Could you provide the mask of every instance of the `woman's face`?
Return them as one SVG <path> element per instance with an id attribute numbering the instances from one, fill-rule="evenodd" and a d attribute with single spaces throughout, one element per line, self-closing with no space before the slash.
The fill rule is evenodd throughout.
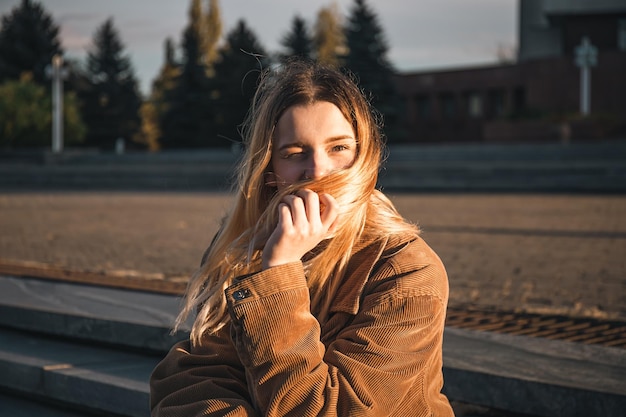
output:
<path id="1" fill-rule="evenodd" d="M 355 135 L 351 125 L 336 105 L 322 100 L 309 105 L 296 105 L 288 108 L 279 119 L 275 129 L 271 163 L 272 174 L 269 182 L 281 189 L 298 181 L 306 179 L 318 179 L 334 171 L 340 170 L 350 167 L 355 158 L 357 147 Z"/>

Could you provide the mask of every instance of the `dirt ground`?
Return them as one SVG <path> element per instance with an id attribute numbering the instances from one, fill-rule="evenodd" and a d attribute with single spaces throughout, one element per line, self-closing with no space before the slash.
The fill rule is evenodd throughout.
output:
<path id="1" fill-rule="evenodd" d="M 420 224 L 425 239 L 438 253 L 447 267 L 450 284 L 450 304 L 550 313 L 626 320 L 626 196 L 616 195 L 452 194 L 389 194 L 401 213 L 410 220 Z M 145 193 L 103 192 L 49 193 L 0 193 L 0 261 L 33 261 L 80 270 L 135 271 L 143 273 L 160 273 L 167 277 L 189 275 L 196 267 L 230 201 L 230 195 L 222 193 Z"/>

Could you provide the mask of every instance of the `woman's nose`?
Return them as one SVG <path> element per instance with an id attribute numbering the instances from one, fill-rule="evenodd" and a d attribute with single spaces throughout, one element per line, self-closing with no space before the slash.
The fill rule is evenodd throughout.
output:
<path id="1" fill-rule="evenodd" d="M 330 162 L 330 158 L 326 155 L 320 154 L 313 154 L 310 159 L 310 163 L 303 174 L 305 179 L 318 179 L 328 174 L 332 170 Z"/>

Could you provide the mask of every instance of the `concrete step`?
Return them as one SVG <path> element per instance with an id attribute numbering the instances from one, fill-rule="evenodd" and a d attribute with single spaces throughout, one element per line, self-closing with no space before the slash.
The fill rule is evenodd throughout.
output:
<path id="1" fill-rule="evenodd" d="M 175 341 L 186 336 L 185 332 L 172 336 L 167 333 L 178 309 L 179 299 L 175 296 L 17 277 L 3 276 L 0 281 L 0 387 L 11 392 L 71 408 L 130 416 L 148 415 L 148 378 L 153 367 Z M 621 416 L 626 404 L 626 349 L 612 348 L 551 340 L 452 328 L 447 327 L 444 336 L 444 356 L 445 392 L 451 399 L 502 411 L 506 415 L 524 414 L 538 416 Z"/>
<path id="2" fill-rule="evenodd" d="M 40 417 L 95 417 L 99 414 L 94 414 L 87 410 L 75 410 L 69 409 L 65 406 L 57 404 L 53 404 L 43 401 L 39 401 L 32 396 L 23 397 L 18 393 L 13 392 L 9 393 L 0 393 L 0 416 L 23 417 L 31 417 L 35 416 Z"/>
<path id="3" fill-rule="evenodd" d="M 95 286 L 0 275 L 0 388 L 7 391 L 14 402 L 0 406 L 0 416 L 14 414 L 2 412 L 4 407 L 21 407 L 20 403 L 27 402 L 33 409 L 27 416 L 42 415 L 40 409 L 49 410 L 51 416 L 81 413 L 77 415 L 116 415 L 133 417 L 149 415 L 149 376 L 153 368 L 175 342 L 188 336 L 185 332 L 169 334 L 181 300 L 176 296 Z"/>
<path id="4" fill-rule="evenodd" d="M 180 297 L 148 292 L 125 290 L 92 285 L 80 285 L 63 282 L 10 276 L 0 276 L 0 326 L 41 334 L 92 343 L 145 352 L 162 353 L 167 352 L 174 343 L 187 337 L 187 333 L 183 331 L 176 334 L 170 333 L 179 308 Z"/>
<path id="5" fill-rule="evenodd" d="M 0 329 L 0 387 L 14 392 L 18 392 L 23 396 L 32 396 L 63 405 L 64 409 L 80 410 L 133 417 L 149 416 L 149 390 L 148 381 L 151 371 L 158 362 L 159 357 L 69 342 L 9 329 Z"/>

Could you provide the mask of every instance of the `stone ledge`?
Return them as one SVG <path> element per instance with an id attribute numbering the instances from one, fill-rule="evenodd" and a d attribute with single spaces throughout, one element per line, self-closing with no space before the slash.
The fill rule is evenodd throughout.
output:
<path id="1" fill-rule="evenodd" d="M 0 375 L 7 375 L 0 384 L 7 389 L 47 396 L 56 401 L 90 403 L 90 396 L 124 398 L 130 405 L 130 414 L 117 410 L 122 415 L 138 415 L 141 407 L 147 408 L 147 381 L 152 368 L 175 341 L 186 336 L 182 333 L 172 337 L 167 333 L 179 307 L 176 296 L 22 278 L 0 277 L 0 325 L 18 330 L 3 330 L 0 334 Z M 509 412 L 540 416 L 618 416 L 626 407 L 626 387 L 623 383 L 626 372 L 626 350 L 575 343 L 452 328 L 447 327 L 444 336 L 444 356 L 445 392 L 451 399 Z M 42 334 L 53 335 L 67 340 L 51 340 Z M 116 349 L 92 346 L 103 343 Z M 69 342 L 76 339 L 92 344 Z M 93 406 L 104 407 L 96 401 Z"/>
<path id="2" fill-rule="evenodd" d="M 168 351 L 175 342 L 186 337 L 186 333 L 170 334 L 179 307 L 180 297 L 156 293 L 124 290 L 108 287 L 6 276 L 0 276 L 0 294 L 4 295 L 0 301 L 0 325 L 19 330 L 129 349 L 163 353 Z"/>
<path id="3" fill-rule="evenodd" d="M 401 191 L 450 191 L 537 192 L 622 193 L 626 191 L 626 173 L 623 168 L 626 139 L 617 139 L 608 141 L 576 142 L 566 145 L 555 143 L 529 143 L 489 144 L 485 143 L 434 145 L 392 145 L 378 183 L 384 188 Z M 228 190 L 236 157 L 231 151 L 205 149 L 193 151 L 146 153 L 132 153 L 121 155 L 67 150 L 66 154 L 43 157 L 17 153 L 0 153 L 0 189 L 7 191 L 41 190 L 128 190 L 187 191 Z"/>
<path id="4" fill-rule="evenodd" d="M 65 338 L 72 340 L 108 346 L 128 350 L 159 354 L 167 351 L 178 341 L 188 337 L 188 333 L 180 332 L 172 335 L 168 327 L 156 327 L 140 324 L 81 316 L 76 316 L 42 310 L 33 310 L 0 305 L 0 325 L 18 330 Z"/>
<path id="5" fill-rule="evenodd" d="M 533 415 L 550 417 L 597 416 L 619 416 L 626 407 L 626 386 L 623 379 L 626 374 L 626 350 L 543 339 L 458 329 L 447 327 L 444 336 L 444 361 L 445 391 L 450 397 L 457 400 L 489 407 Z"/>
<path id="6" fill-rule="evenodd" d="M 122 270 L 83 271 L 71 269 L 63 266 L 31 261 L 23 261 L 0 258 L 0 276 L 16 276 L 20 277 L 74 283 L 150 292 L 179 295 L 184 292 L 187 284 L 187 277 L 167 277 L 159 272 L 150 274 L 136 271 Z"/>

